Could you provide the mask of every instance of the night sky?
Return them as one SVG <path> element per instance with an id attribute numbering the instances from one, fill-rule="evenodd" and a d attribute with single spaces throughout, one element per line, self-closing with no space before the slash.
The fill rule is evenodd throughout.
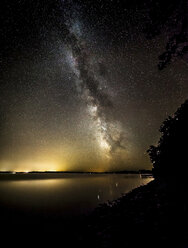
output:
<path id="1" fill-rule="evenodd" d="M 79 1 L 59 0 L 49 1 L 18 0 L 1 2 L 2 13 L 0 23 L 1 31 L 0 76 L 0 170 L 15 170 L 20 171 L 43 170 L 100 171 L 147 169 L 153 168 L 146 151 L 151 144 L 156 144 L 160 135 L 159 128 L 163 120 L 169 115 L 173 114 L 177 108 L 188 96 L 188 71 L 187 62 L 182 59 L 178 59 L 162 70 L 157 69 L 158 57 L 164 50 L 170 32 L 164 25 L 161 33 L 149 39 L 144 31 L 148 20 L 148 7 L 144 3 L 150 1 L 101 1 Z"/>

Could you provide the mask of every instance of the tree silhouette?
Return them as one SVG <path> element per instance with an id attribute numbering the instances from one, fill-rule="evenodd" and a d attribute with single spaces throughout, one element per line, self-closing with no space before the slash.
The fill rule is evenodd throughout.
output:
<path id="1" fill-rule="evenodd" d="M 187 99 L 183 105 L 177 110 L 173 116 L 170 116 L 164 121 L 159 130 L 162 134 L 157 146 L 150 146 L 148 151 L 151 161 L 153 164 L 153 173 L 155 178 L 166 178 L 171 177 L 175 178 L 180 179 L 180 175 L 184 177 L 188 177 L 188 101 Z"/>
<path id="2" fill-rule="evenodd" d="M 170 62 L 174 60 L 178 57 L 180 57 L 184 58 L 187 63 L 188 45 L 188 17 L 187 13 L 188 7 L 188 1 L 186 0 L 181 0 L 179 3 L 179 7 L 178 5 L 174 15 L 173 19 L 177 21 L 176 26 L 174 22 L 173 26 L 176 27 L 174 31 L 170 37 L 167 43 L 165 52 L 159 56 L 159 61 L 158 68 L 161 70 L 167 66 Z"/>
<path id="3" fill-rule="evenodd" d="M 147 9 L 144 19 L 143 31 L 146 35 L 150 39 L 164 32 L 169 37 L 166 45 L 165 50 L 159 57 L 159 61 L 158 66 L 159 70 L 163 69 L 169 64 L 178 58 L 183 58 L 188 63 L 188 17 L 187 13 L 188 9 L 188 0 L 173 0 L 169 1 L 169 0 L 165 1 L 161 0 L 156 1 L 154 0 L 144 0 L 145 5 L 141 4 Z"/>

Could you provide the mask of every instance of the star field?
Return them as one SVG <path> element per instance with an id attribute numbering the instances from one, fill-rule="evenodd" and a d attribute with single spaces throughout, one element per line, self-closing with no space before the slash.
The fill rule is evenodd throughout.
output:
<path id="1" fill-rule="evenodd" d="M 149 40 L 144 33 L 144 23 L 142 19 L 146 18 L 147 8 L 141 10 L 137 1 L 99 1 L 94 2 L 88 1 L 24 1 L 5 2 L 1 25 L 3 39 L 1 53 L 0 118 L 0 170 L 64 170 L 103 171 L 120 170 L 151 169 L 151 165 L 146 151 L 151 144 L 155 144 L 160 136 L 158 130 L 161 123 L 167 116 L 172 114 L 176 109 L 188 96 L 188 76 L 187 63 L 183 60 L 179 59 L 162 71 L 157 69 L 158 56 L 163 52 L 167 38 L 167 31 Z"/>

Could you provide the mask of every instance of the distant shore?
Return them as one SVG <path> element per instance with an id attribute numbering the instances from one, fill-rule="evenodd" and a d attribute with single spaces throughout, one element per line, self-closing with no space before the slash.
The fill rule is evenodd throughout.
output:
<path id="1" fill-rule="evenodd" d="M 22 172 L 4 171 L 0 171 L 0 180 L 24 180 L 43 179 L 47 179 L 64 178 L 77 176 L 79 174 L 81 177 L 87 175 L 96 175 L 115 174 L 138 174 L 144 177 L 151 176 L 152 176 L 152 172 L 150 171 L 127 171 L 107 172 L 84 172 L 76 171 L 78 172 L 66 171 L 40 171 Z"/>
<path id="2" fill-rule="evenodd" d="M 76 174 L 74 173 L 85 174 L 142 174 L 152 174 L 152 171 L 150 170 L 137 170 L 135 171 L 126 170 L 122 171 L 108 171 L 104 172 L 88 171 L 0 171 L 0 174 L 33 174 L 40 173 L 38 174 L 45 173 L 71 173 Z"/>

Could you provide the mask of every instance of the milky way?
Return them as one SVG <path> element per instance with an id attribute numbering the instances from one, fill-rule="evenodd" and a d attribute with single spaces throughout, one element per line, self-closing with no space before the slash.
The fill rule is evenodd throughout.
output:
<path id="1" fill-rule="evenodd" d="M 71 0 L 63 1 L 15 1 L 7 0 L 1 18 L 2 48 L 0 52 L 1 79 L 0 90 L 0 170 L 74 170 L 90 171 L 151 169 L 151 164 L 146 151 L 151 144 L 155 145 L 160 136 L 158 130 L 163 120 L 174 112 L 177 108 L 188 96 L 188 76 L 187 63 L 180 59 L 169 65 L 165 70 L 159 71 L 157 66 L 159 55 L 164 52 L 168 36 L 165 26 L 161 35 L 156 35 L 153 39 L 148 39 L 143 31 L 146 24 L 143 20 L 147 15 L 148 9 L 144 9 L 140 2 L 135 1 L 75 1 Z"/>
<path id="2" fill-rule="evenodd" d="M 73 23 L 68 25 L 69 34 L 66 40 L 70 50 L 68 55 L 71 66 L 76 77 L 75 80 L 78 91 L 80 95 L 87 105 L 89 113 L 95 125 L 96 129 L 96 133 L 97 139 L 107 158 L 111 159 L 114 153 L 119 149 L 125 149 L 125 139 L 124 134 L 120 127 L 119 123 L 111 117 L 111 121 L 106 114 L 106 108 L 113 108 L 113 103 L 109 95 L 105 91 L 103 87 L 104 81 L 105 79 L 101 76 L 99 76 L 99 71 L 95 71 L 91 58 L 87 49 L 87 45 L 84 41 L 81 36 L 81 31 L 78 25 Z"/>

